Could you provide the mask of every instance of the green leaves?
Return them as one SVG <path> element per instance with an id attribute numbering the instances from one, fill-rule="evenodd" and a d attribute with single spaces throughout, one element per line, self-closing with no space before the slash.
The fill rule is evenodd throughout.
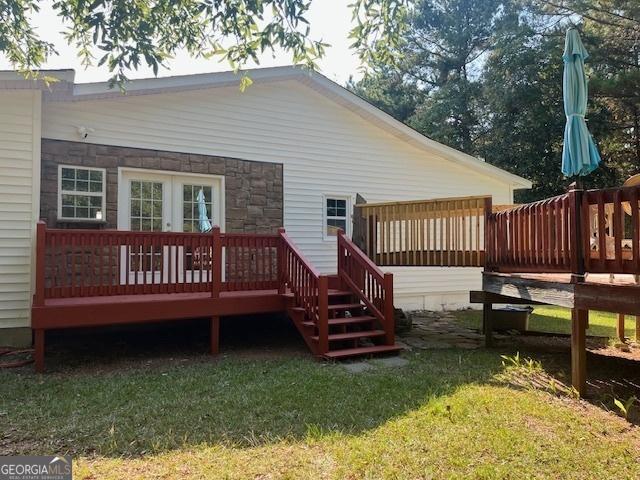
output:
<path id="1" fill-rule="evenodd" d="M 26 74 L 32 74 L 31 70 L 38 67 L 45 61 L 47 57 L 55 52 L 54 46 L 49 42 L 40 39 L 31 27 L 29 20 L 32 14 L 39 11 L 39 0 L 10 0 L 8 1 L 0 1 L 0 50 L 14 66 Z"/>
<path id="2" fill-rule="evenodd" d="M 627 400 L 623 402 L 617 398 L 614 398 L 614 404 L 619 410 L 622 415 L 625 419 L 628 418 L 629 412 L 631 408 L 637 399 L 635 396 L 630 396 Z"/>
<path id="3" fill-rule="evenodd" d="M 107 66 L 113 75 L 109 83 L 123 85 L 129 72 L 148 65 L 156 74 L 178 50 L 185 50 L 194 57 L 211 58 L 217 57 L 228 62 L 235 71 L 251 60 L 258 63 L 262 53 L 282 50 L 290 54 L 293 63 L 315 68 L 317 60 L 324 55 L 327 44 L 314 37 L 307 16 L 312 0 L 57 0 L 53 4 L 53 9 L 66 25 L 65 39 L 76 48 L 84 66 L 96 64 Z M 0 3 L 0 50 L 15 67 L 25 70 L 39 69 L 54 51 L 53 45 L 39 38 L 31 27 L 30 13 L 37 10 L 39 0 L 6 0 Z M 364 59 L 387 58 L 388 49 L 396 45 L 403 25 L 402 19 L 408 0 L 357 0 L 353 7 L 357 25 L 352 33 L 354 45 Z M 248 87 L 247 78 L 243 77 L 241 88 Z"/>
<path id="4" fill-rule="evenodd" d="M 350 6 L 353 12 L 353 20 L 356 24 L 351 31 L 349 37 L 353 42 L 351 46 L 357 49 L 361 59 L 365 65 L 383 64 L 392 65 L 398 61 L 398 49 L 404 40 L 404 35 L 407 31 L 409 25 L 408 20 L 409 7 L 414 3 L 410 0 L 355 0 Z"/>
<path id="5" fill-rule="evenodd" d="M 253 84 L 253 82 L 250 78 L 250 77 L 245 74 L 241 78 L 239 87 L 241 92 L 245 92 L 246 88 Z"/>

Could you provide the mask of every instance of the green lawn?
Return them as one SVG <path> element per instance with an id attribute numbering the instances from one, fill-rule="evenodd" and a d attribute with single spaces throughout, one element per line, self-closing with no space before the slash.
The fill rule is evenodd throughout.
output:
<path id="1" fill-rule="evenodd" d="M 181 365 L 167 361 L 165 366 L 135 366 L 121 372 L 96 374 L 89 366 L 41 376 L 26 370 L 0 371 L 0 426 L 0 454 L 71 453 L 76 456 L 76 478 L 310 478 L 640 478 L 640 431 L 610 411 L 570 398 L 520 386 L 508 380 L 498 350 L 461 351 L 452 349 L 405 353 L 409 365 L 397 368 L 378 366 L 362 374 L 350 374 L 341 365 L 316 362 L 306 357 L 251 359 L 232 354 L 214 362 L 203 355 Z"/>
<path id="2" fill-rule="evenodd" d="M 536 306 L 533 313 L 530 317 L 529 324 L 529 330 L 554 333 L 564 333 L 569 334 L 571 330 L 571 314 L 570 310 L 562 307 L 540 306 Z M 590 311 L 589 318 L 589 325 L 588 334 L 598 336 L 614 338 L 616 334 L 617 315 L 612 313 Z M 467 327 L 476 329 L 480 328 L 482 321 L 482 315 L 481 311 L 473 310 L 462 310 L 454 313 L 459 323 Z M 631 316 L 627 316 L 625 324 L 625 335 L 630 338 L 635 338 L 635 317 Z"/>

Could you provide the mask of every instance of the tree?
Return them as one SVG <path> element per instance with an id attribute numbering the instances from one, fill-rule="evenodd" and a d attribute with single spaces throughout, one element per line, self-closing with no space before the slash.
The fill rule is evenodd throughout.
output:
<path id="1" fill-rule="evenodd" d="M 560 34 L 546 35 L 533 41 L 533 31 L 529 26 L 524 25 L 499 41 L 484 66 L 483 81 L 483 97 L 488 113 L 487 124 L 488 134 L 478 147 L 486 161 L 533 180 L 533 190 L 520 192 L 516 201 L 527 201 L 545 198 L 562 192 L 566 185 L 560 170 L 562 147 L 562 136 L 565 120 L 562 101 L 562 80 L 563 68 L 558 52 L 562 52 L 564 37 Z"/>
<path id="2" fill-rule="evenodd" d="M 589 87 L 590 92 L 588 116 L 589 128 L 597 142 L 603 159 L 603 166 L 588 177 L 587 183 L 597 187 L 619 186 L 627 177 L 640 171 L 640 4 L 635 0 L 535 0 L 532 6 L 536 15 L 567 20 L 560 25 L 573 24 L 581 30 L 583 40 L 590 54 L 587 65 L 590 80 Z M 557 34 L 564 34 L 563 29 L 557 29 Z"/>
<path id="3" fill-rule="evenodd" d="M 373 102 L 390 111 L 389 104 L 396 100 L 400 78 L 402 83 L 402 99 L 420 100 L 411 110 L 411 115 L 404 119 L 408 124 L 436 140 L 441 141 L 471 154 L 477 153 L 476 139 L 484 133 L 480 118 L 482 110 L 479 71 L 483 60 L 491 49 L 493 36 L 504 28 L 503 23 L 511 21 L 503 0 L 423 0 L 416 4 L 409 17 L 409 25 L 395 55 L 399 60 L 393 65 L 394 70 L 390 72 L 388 64 L 374 64 L 372 73 L 354 88 Z M 411 96 L 407 87 L 419 93 Z M 389 82 L 392 77 L 396 82 Z"/>
<path id="4" fill-rule="evenodd" d="M 52 7 L 68 28 L 66 38 L 69 43 L 75 45 L 85 64 L 106 64 L 113 74 L 112 83 L 125 81 L 127 72 L 146 64 L 156 72 L 179 50 L 184 49 L 195 57 L 223 57 L 236 69 L 250 59 L 258 61 L 258 54 L 268 50 L 281 49 L 291 54 L 293 62 L 313 67 L 317 59 L 323 55 L 326 43 L 310 38 L 309 23 L 305 17 L 313 0 L 55 0 Z M 0 50 L 15 67 L 27 72 L 37 69 L 52 55 L 56 54 L 54 45 L 36 34 L 31 24 L 31 15 L 39 10 L 41 0 L 0 0 Z M 404 27 L 403 17 L 409 0 L 355 0 L 352 6 L 355 25 L 352 32 L 353 44 L 364 60 L 385 61 L 391 48 L 395 47 Z M 101 51 L 100 59 L 92 57 L 95 50 Z"/>
<path id="5" fill-rule="evenodd" d="M 358 95 L 373 103 L 379 108 L 401 121 L 406 123 L 415 113 L 417 108 L 424 100 L 423 92 L 412 84 L 406 83 L 402 76 L 395 71 L 392 67 L 381 68 L 377 70 L 376 75 L 367 75 L 361 81 L 356 82 L 351 78 L 348 83 L 347 87 Z"/>
<path id="6" fill-rule="evenodd" d="M 587 116 L 590 130 L 599 146 L 604 164 L 586 179 L 587 185 L 597 187 L 620 185 L 628 176 L 640 171 L 640 6 L 637 0 L 525 0 L 477 2 L 470 0 L 423 0 L 410 18 L 426 16 L 426 21 L 413 22 L 403 36 L 402 48 L 396 52 L 403 60 L 390 72 L 387 65 L 383 76 L 375 65 L 371 76 L 354 87 L 361 95 L 384 108 L 401 92 L 402 98 L 418 98 L 410 116 L 401 119 L 426 135 L 532 180 L 534 184 L 533 190 L 518 193 L 516 201 L 535 200 L 564 192 L 570 180 L 563 178 L 560 171 L 563 131 L 565 121 L 562 103 L 562 54 L 566 27 L 570 25 L 579 27 L 590 56 L 587 65 L 590 82 L 590 95 Z M 401 82 L 387 83 L 390 78 L 402 78 Z M 411 89 L 420 92 L 420 96 L 411 95 Z"/>

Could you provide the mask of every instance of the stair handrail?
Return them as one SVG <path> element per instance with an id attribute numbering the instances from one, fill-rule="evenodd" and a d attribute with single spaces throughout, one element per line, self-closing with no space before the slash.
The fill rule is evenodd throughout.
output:
<path id="1" fill-rule="evenodd" d="M 395 324 L 393 298 L 393 274 L 384 272 L 361 250 L 347 237 L 344 231 L 340 229 L 337 235 L 338 261 L 338 275 L 366 306 L 371 313 L 376 317 L 385 330 L 385 343 L 392 346 L 395 342 L 394 333 Z"/>
<path id="2" fill-rule="evenodd" d="M 328 352 L 328 277 L 320 273 L 303 254 L 286 233 L 285 229 L 279 229 L 281 247 L 279 251 L 279 280 L 281 287 L 281 294 L 288 287 L 293 295 L 296 306 L 303 308 L 309 320 L 315 323 L 318 329 L 318 347 L 317 354 L 322 355 Z"/>

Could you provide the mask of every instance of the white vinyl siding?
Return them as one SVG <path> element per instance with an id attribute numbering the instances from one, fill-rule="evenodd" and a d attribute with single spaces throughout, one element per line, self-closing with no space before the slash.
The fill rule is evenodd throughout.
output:
<path id="1" fill-rule="evenodd" d="M 493 194 L 495 203 L 503 204 L 512 202 L 512 189 L 509 183 L 460 166 L 437 153 L 413 146 L 297 80 L 262 84 L 257 81 L 243 93 L 235 86 L 212 88 L 187 92 L 140 95 L 110 99 L 44 103 L 43 109 L 43 138 L 79 141 L 77 125 L 94 129 L 86 141 L 93 143 L 222 156 L 284 164 L 284 225 L 290 235 L 315 265 L 323 272 L 334 273 L 336 266 L 335 242 L 324 241 L 324 214 L 323 194 L 338 192 L 350 198 L 352 206 L 355 202 L 357 192 L 370 202 L 418 199 L 485 194 Z M 455 268 L 433 272 L 435 282 L 449 285 L 452 290 L 463 291 L 456 283 Z"/>
<path id="2" fill-rule="evenodd" d="M 0 328 L 25 327 L 30 326 L 30 301 L 32 289 L 32 267 L 33 249 L 32 242 L 37 212 L 39 183 L 40 129 L 40 115 L 41 95 L 39 91 L 0 91 L 0 174 Z"/>

